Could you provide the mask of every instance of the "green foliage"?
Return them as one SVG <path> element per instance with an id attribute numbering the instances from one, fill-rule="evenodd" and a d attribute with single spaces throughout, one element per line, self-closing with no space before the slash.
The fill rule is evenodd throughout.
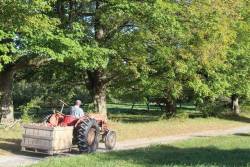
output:
<path id="1" fill-rule="evenodd" d="M 226 2 L 222 0 L 206 1 L 201 0 L 189 1 L 156 0 L 136 1 L 122 0 L 96 1 L 73 1 L 38 0 L 32 1 L 8 0 L 0 2 L 0 70 L 18 70 L 30 67 L 44 67 L 31 71 L 22 71 L 20 76 L 30 82 L 34 80 L 43 83 L 40 87 L 44 93 L 43 97 L 46 102 L 61 98 L 71 101 L 75 98 L 81 97 L 90 101 L 90 94 L 84 86 L 89 84 L 91 79 L 95 81 L 92 85 L 92 92 L 97 90 L 96 86 L 104 86 L 98 89 L 107 89 L 108 97 L 114 101 L 128 101 L 145 102 L 147 96 L 166 97 L 170 102 L 184 99 L 193 101 L 200 107 L 205 109 L 207 104 L 213 106 L 217 98 L 237 94 L 241 97 L 249 98 L 250 94 L 249 49 L 249 0 L 230 0 Z M 87 72 L 96 74 L 94 79 L 88 77 Z M 17 91 L 19 96 L 22 94 Z"/>
<path id="2" fill-rule="evenodd" d="M 233 22 L 233 28 L 235 32 L 237 35 L 235 41 L 231 46 L 229 50 L 228 58 L 228 62 L 231 64 L 230 68 L 228 72 L 228 81 L 230 82 L 230 86 L 228 90 L 229 94 L 233 92 L 244 98 L 248 98 L 249 100 L 250 94 L 250 56 L 249 52 L 250 48 L 250 40 L 249 36 L 250 32 L 250 22 L 249 18 L 250 14 L 249 8 L 250 4 L 249 0 L 247 0 L 242 2 L 238 8 L 238 12 L 240 13 L 239 19 Z"/>
<path id="3" fill-rule="evenodd" d="M 84 55 L 85 52 L 78 42 L 65 36 L 62 30 L 59 28 L 60 24 L 60 20 L 56 18 L 49 15 L 53 10 L 53 6 L 50 6 L 52 1 L 44 1 L 40 0 L 34 1 L 29 1 L 12 0 L 8 1 L 1 1 L 0 8 L 1 19 L 0 20 L 0 62 L 2 70 L 4 66 L 13 66 L 14 69 L 22 68 L 26 67 L 30 65 L 38 65 L 42 62 L 46 62 L 52 59 L 56 60 L 61 61 L 66 57 L 71 57 L 77 55 Z"/>
<path id="4" fill-rule="evenodd" d="M 22 117 L 21 115 L 22 122 L 27 123 L 31 122 L 32 120 L 32 119 L 28 113 L 31 109 L 37 109 L 35 108 L 39 109 L 40 107 L 41 100 L 40 98 L 37 98 L 33 99 L 29 102 L 24 105 L 19 106 L 19 109 L 22 113 Z"/>
<path id="5" fill-rule="evenodd" d="M 249 66 L 248 62 L 249 57 L 247 52 L 249 43 L 249 37 L 245 34 L 249 33 L 247 11 L 249 3 L 240 0 L 227 2 L 218 0 L 216 1 L 193 1 L 187 4 L 186 2 L 172 4 L 164 1 L 157 10 L 160 14 L 155 17 L 160 18 L 166 15 L 158 22 L 154 33 L 160 37 L 156 38 L 157 45 L 153 46 L 151 51 L 153 56 L 149 59 L 150 71 L 148 75 L 142 83 L 146 93 L 151 96 L 166 97 L 173 100 L 182 99 L 186 96 L 192 97 L 196 102 L 197 105 L 209 105 L 213 106 L 214 101 L 222 96 L 229 96 L 235 92 L 243 96 L 247 96 L 249 83 Z M 241 56 L 232 56 L 230 49 L 235 49 L 235 54 Z M 166 7 L 167 15 L 159 9 Z M 239 22 L 241 25 L 237 31 L 235 24 L 239 26 Z M 245 39 L 239 39 L 242 33 Z M 171 18 L 167 25 L 166 23 L 170 17 Z M 184 94 L 188 91 L 190 95 Z M 237 50 L 234 45 L 238 46 Z M 238 84 L 242 85 L 239 88 Z"/>
<path id="6" fill-rule="evenodd" d="M 228 113 L 226 112 L 230 113 L 229 110 L 230 112 L 228 105 L 228 103 L 223 102 L 219 100 L 213 101 L 209 101 L 209 100 L 207 101 L 203 104 L 198 106 L 197 109 L 198 110 L 202 113 L 204 117 L 217 116 L 223 115 L 221 114 L 223 113 Z"/>

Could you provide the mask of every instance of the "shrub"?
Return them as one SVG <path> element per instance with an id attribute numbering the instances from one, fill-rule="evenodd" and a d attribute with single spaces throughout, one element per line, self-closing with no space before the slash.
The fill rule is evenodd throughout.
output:
<path id="1" fill-rule="evenodd" d="M 36 108 L 40 108 L 39 104 L 41 101 L 41 99 L 40 98 L 37 98 L 33 99 L 29 102 L 24 105 L 20 106 L 19 107 L 19 108 L 22 113 L 22 117 L 21 115 L 22 122 L 28 123 L 32 121 L 32 117 L 27 113 L 32 109 Z"/>
<path id="2" fill-rule="evenodd" d="M 202 111 L 203 116 L 206 117 L 213 116 L 217 116 L 223 113 L 228 112 L 229 112 L 229 103 L 228 99 L 222 98 L 218 99 L 217 99 L 213 101 L 207 101 L 206 103 L 200 104 L 197 106 L 197 108 L 201 113 Z"/>

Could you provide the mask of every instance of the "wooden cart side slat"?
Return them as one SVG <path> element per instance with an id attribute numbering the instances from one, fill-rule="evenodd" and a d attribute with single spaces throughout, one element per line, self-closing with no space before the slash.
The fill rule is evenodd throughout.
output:
<path id="1" fill-rule="evenodd" d="M 55 127 L 45 126 L 34 125 L 24 124 L 25 125 L 21 125 L 25 128 L 34 129 L 47 130 L 52 131 L 56 129 L 57 131 L 61 131 L 59 130 L 63 131 L 70 130 L 74 128 L 73 126 L 64 126 L 60 127 L 60 126 Z"/>
<path id="2" fill-rule="evenodd" d="M 36 125 L 32 125 L 24 124 L 23 126 L 22 124 L 23 128 L 34 129 L 44 130 L 53 131 L 54 129 L 54 127 L 40 126 Z"/>
<path id="3" fill-rule="evenodd" d="M 53 137 L 40 136 L 36 136 L 23 134 L 23 138 L 30 138 L 35 139 L 48 140 L 53 140 Z"/>
<path id="4" fill-rule="evenodd" d="M 49 146 L 33 145 L 32 146 L 24 143 L 22 143 L 21 146 L 24 147 L 36 149 L 50 150 L 53 149 Z"/>

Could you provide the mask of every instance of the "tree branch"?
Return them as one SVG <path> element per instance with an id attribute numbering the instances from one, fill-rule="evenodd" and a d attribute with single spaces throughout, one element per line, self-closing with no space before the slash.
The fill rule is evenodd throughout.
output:
<path id="1" fill-rule="evenodd" d="M 86 17 L 94 16 L 96 14 L 89 12 L 84 12 L 80 14 L 83 16 Z"/>
<path id="2" fill-rule="evenodd" d="M 16 62 L 14 63 L 12 69 L 16 71 L 19 70 L 26 68 L 30 68 L 31 67 L 36 68 L 41 66 L 49 62 L 51 60 L 47 58 L 40 58 L 36 57 L 32 59 L 22 58 L 21 58 Z"/>
<path id="3" fill-rule="evenodd" d="M 129 24 L 129 21 L 128 20 L 124 21 L 122 24 L 115 26 L 110 32 L 109 30 L 109 34 L 108 32 L 105 38 L 105 40 L 108 40 L 112 38 L 115 34 L 119 32 L 125 27 Z"/>
<path id="4" fill-rule="evenodd" d="M 4 38 L 0 40 L 0 44 L 4 44 L 14 42 L 14 39 L 12 38 Z"/>

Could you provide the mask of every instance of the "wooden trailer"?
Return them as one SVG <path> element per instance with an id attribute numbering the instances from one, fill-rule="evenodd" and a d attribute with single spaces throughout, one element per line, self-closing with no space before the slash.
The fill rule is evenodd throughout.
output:
<path id="1" fill-rule="evenodd" d="M 70 152 L 72 147 L 73 130 L 73 126 L 59 127 L 51 127 L 45 126 L 41 124 L 31 124 L 29 125 L 25 125 L 23 126 L 24 130 L 23 137 L 21 144 L 21 150 L 27 152 L 31 152 L 47 154 L 51 155 L 60 153 L 65 152 Z"/>

